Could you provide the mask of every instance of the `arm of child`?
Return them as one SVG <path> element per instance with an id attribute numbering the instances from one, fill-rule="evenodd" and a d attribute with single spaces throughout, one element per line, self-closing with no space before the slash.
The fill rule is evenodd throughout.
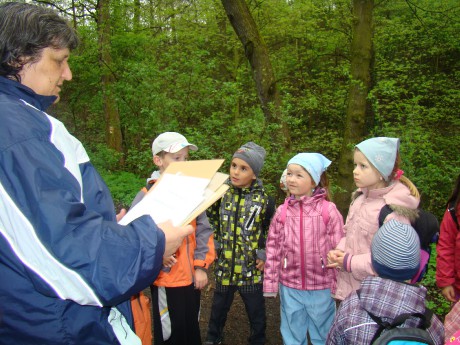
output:
<path id="1" fill-rule="evenodd" d="M 256 259 L 256 268 L 260 271 L 264 271 L 265 261 L 260 259 Z"/>
<path id="2" fill-rule="evenodd" d="M 266 259 L 264 267 L 264 272 L 263 287 L 264 295 L 275 298 L 278 292 L 279 274 L 281 263 L 281 252 L 283 240 L 282 238 L 283 224 L 277 220 L 281 207 L 279 207 L 271 222 L 266 243 Z"/>
<path id="3" fill-rule="evenodd" d="M 200 268 L 196 268 L 198 269 L 195 269 L 195 288 L 200 290 L 204 288 L 207 285 L 208 281 L 207 271 Z"/>
<path id="4" fill-rule="evenodd" d="M 350 263 L 349 264 L 349 270 L 347 269 L 353 276 L 357 280 L 361 281 L 369 275 L 377 276 L 372 267 L 371 260 L 371 252 L 367 253 L 354 255 L 349 259 Z"/>
<path id="5" fill-rule="evenodd" d="M 343 250 L 337 249 L 337 247 L 345 235 L 344 228 L 343 218 L 339 211 L 337 210 L 336 205 L 330 202 L 328 210 L 329 214 L 329 220 L 327 230 L 327 234 L 329 237 L 329 242 L 332 248 L 336 248 L 330 251 L 327 256 L 327 263 L 326 267 L 331 268 L 343 267 L 343 258 L 345 254 Z"/>
<path id="6" fill-rule="evenodd" d="M 163 257 L 163 267 L 165 267 L 170 268 L 176 264 L 177 260 L 174 255 L 170 255 L 172 256 Z"/>
<path id="7" fill-rule="evenodd" d="M 444 297 L 449 301 L 452 302 L 456 302 L 456 296 L 454 288 L 452 285 L 451 285 L 441 288 L 441 292 Z"/>
<path id="8" fill-rule="evenodd" d="M 438 287 L 442 288 L 441 292 L 447 300 L 452 301 L 451 298 L 455 298 L 455 293 L 453 287 L 455 280 L 455 265 L 451 264 L 455 261 L 456 241 L 457 242 L 458 231 L 454 222 L 448 211 L 446 211 L 440 226 L 440 234 L 436 249 L 437 253 L 436 262 L 436 282 Z"/>
<path id="9" fill-rule="evenodd" d="M 215 249 L 213 235 L 214 234 L 206 213 L 202 212 L 196 219 L 196 230 L 195 234 L 196 246 L 194 253 L 194 263 L 193 263 L 195 267 L 201 267 L 207 270 L 211 265 L 214 262 L 216 254 Z"/>

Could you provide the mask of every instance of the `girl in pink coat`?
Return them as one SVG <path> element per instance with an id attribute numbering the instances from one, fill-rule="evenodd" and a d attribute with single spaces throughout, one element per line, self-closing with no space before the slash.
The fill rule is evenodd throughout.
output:
<path id="1" fill-rule="evenodd" d="M 337 289 L 335 295 L 336 299 L 343 300 L 353 291 L 358 289 L 362 280 L 368 276 L 376 276 L 371 264 L 370 246 L 373 238 L 379 227 L 378 220 L 380 211 L 387 203 L 393 211 L 385 220 L 395 219 L 403 223 L 410 224 L 417 216 L 417 209 L 419 202 L 419 195 L 417 189 L 408 179 L 401 176 L 402 172 L 399 168 L 399 138 L 375 137 L 364 141 L 355 146 L 354 157 L 354 168 L 353 173 L 354 181 L 358 189 L 353 196 L 353 200 L 350 206 L 345 226 L 346 236 L 340 241 L 335 250 L 330 251 L 327 257 L 328 267 L 334 267 L 338 269 Z"/>
<path id="2" fill-rule="evenodd" d="M 307 330 L 313 345 L 324 344 L 335 314 L 335 303 L 331 295 L 336 281 L 336 271 L 325 267 L 328 251 L 335 247 L 343 235 L 343 219 L 336 207 L 328 198 L 328 184 L 325 171 L 331 162 L 319 153 L 300 153 L 288 161 L 286 181 L 290 196 L 278 209 L 271 223 L 266 244 L 266 253 L 267 257 L 264 274 L 264 297 L 274 297 L 280 292 L 281 308 L 281 332 L 284 344 L 307 344 Z"/>

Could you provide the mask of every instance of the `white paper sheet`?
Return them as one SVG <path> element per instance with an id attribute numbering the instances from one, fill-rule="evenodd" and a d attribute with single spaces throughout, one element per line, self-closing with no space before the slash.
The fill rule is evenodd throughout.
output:
<path id="1" fill-rule="evenodd" d="M 150 215 L 156 223 L 161 223 L 170 219 L 175 226 L 179 226 L 204 199 L 206 187 L 209 185 L 210 179 L 173 174 L 164 173 L 160 182 L 153 190 L 145 195 L 143 199 L 126 214 L 118 224 L 126 225 L 135 219 L 143 215 Z"/>

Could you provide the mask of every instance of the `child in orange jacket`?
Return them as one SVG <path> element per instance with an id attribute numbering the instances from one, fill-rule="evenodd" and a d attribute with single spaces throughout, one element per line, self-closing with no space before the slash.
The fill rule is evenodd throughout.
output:
<path id="1" fill-rule="evenodd" d="M 151 285 L 154 326 L 154 344 L 201 345 L 201 338 L 198 320 L 200 305 L 200 291 L 208 284 L 207 270 L 214 260 L 215 256 L 213 233 L 206 215 L 202 212 L 191 224 L 196 228 L 193 233 L 184 239 L 180 247 L 174 255 L 163 259 L 163 268 L 155 282 Z M 165 170 L 171 162 L 188 160 L 189 150 L 197 150 L 197 146 L 189 143 L 185 137 L 175 132 L 165 132 L 158 136 L 152 144 L 153 162 L 160 169 L 153 172 L 146 185 L 134 199 L 132 206 L 138 203 Z"/>

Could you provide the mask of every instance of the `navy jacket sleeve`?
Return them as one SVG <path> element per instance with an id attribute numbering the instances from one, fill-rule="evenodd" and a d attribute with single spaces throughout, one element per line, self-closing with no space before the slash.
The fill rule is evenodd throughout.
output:
<path id="1" fill-rule="evenodd" d="M 15 257 L 11 261 L 11 265 L 18 265 L 17 269 L 26 271 L 38 291 L 43 294 L 73 300 L 79 304 L 98 305 L 115 305 L 148 286 L 156 277 L 161 267 L 164 250 L 164 235 L 149 216 L 143 216 L 126 226 L 118 225 L 111 196 L 105 184 L 90 162 L 85 150 L 79 141 L 69 134 L 62 123 L 30 106 L 19 105 L 10 109 L 10 116 L 3 116 L 3 130 L 0 128 L 0 232 Z"/>

